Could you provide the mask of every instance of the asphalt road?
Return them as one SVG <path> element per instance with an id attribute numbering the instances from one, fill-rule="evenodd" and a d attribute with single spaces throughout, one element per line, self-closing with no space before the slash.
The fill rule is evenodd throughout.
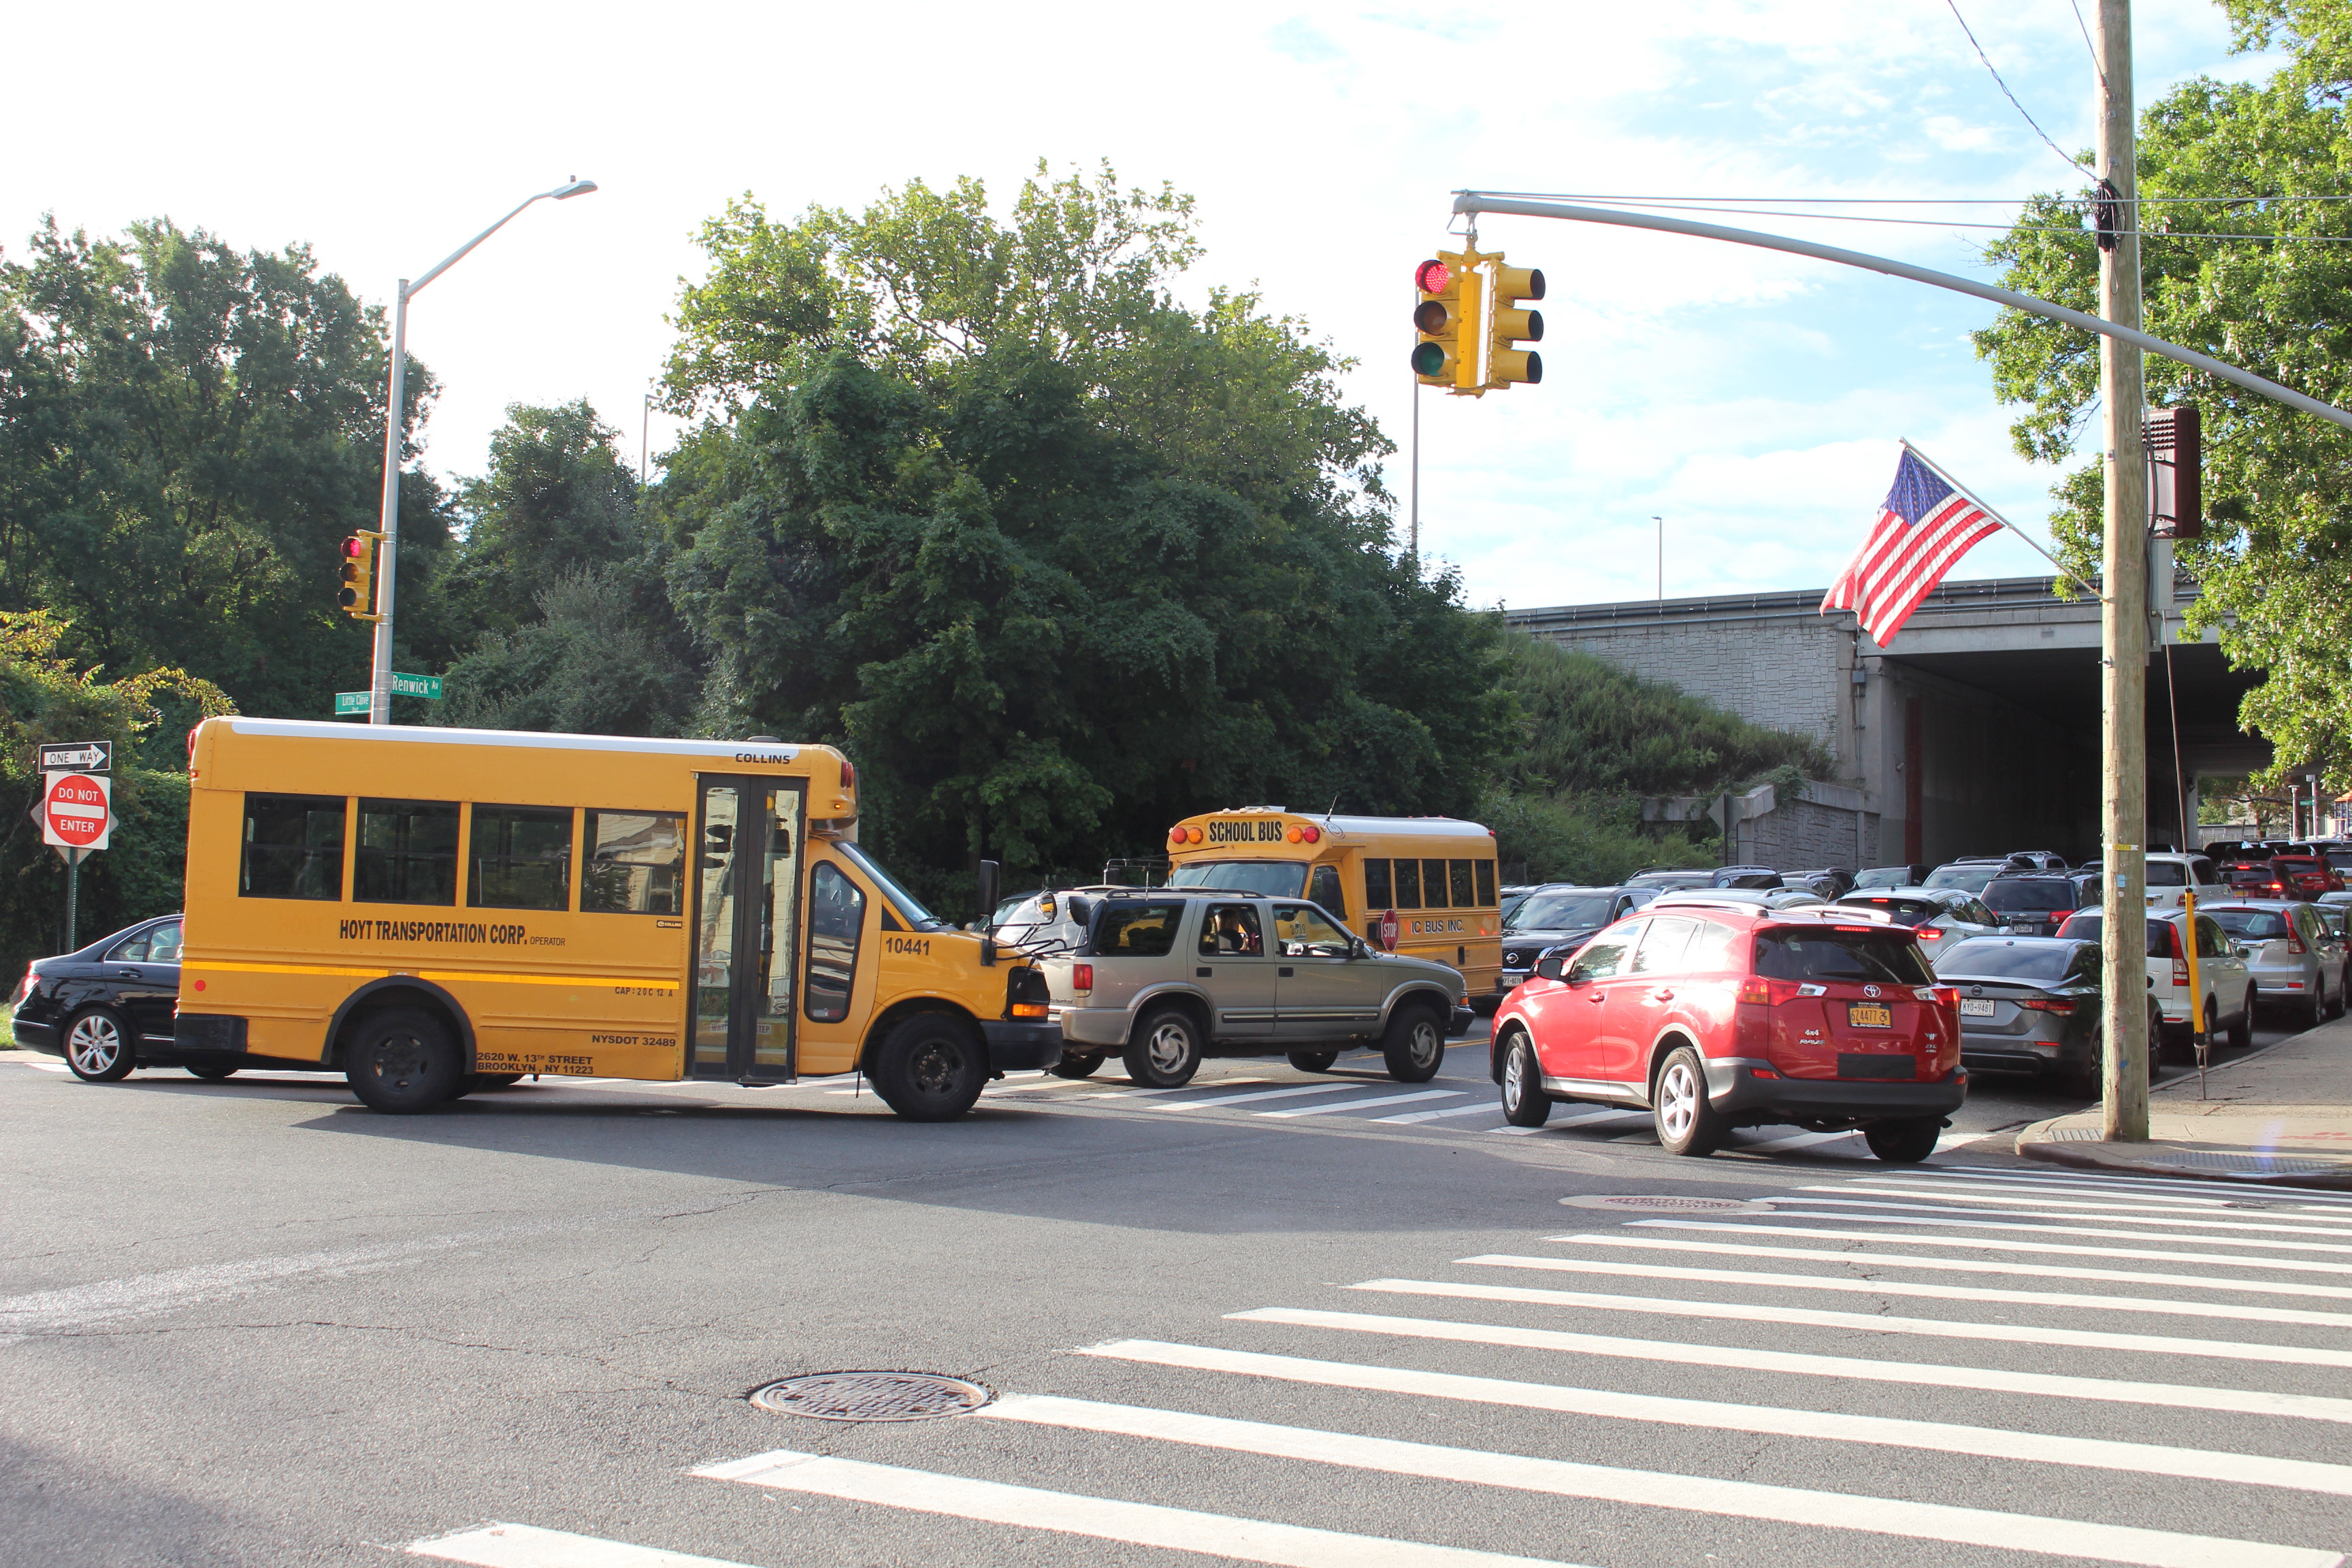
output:
<path id="1" fill-rule="evenodd" d="M 8 1215 L 0 1282 L 0 1563 L 35 1565 L 378 1564 L 400 1557 L 551 1568 L 1234 1560 L 1352 1568 L 1534 1560 L 1591 1564 L 2328 1563 L 2352 1526 L 2352 1200 L 2065 1174 L 1961 1140 L 2074 1107 L 2042 1089 L 1982 1078 L 1947 1148 L 1923 1168 L 1882 1165 L 1855 1140 L 1768 1130 L 1705 1162 L 1665 1157 L 1638 1118 L 1564 1112 L 1538 1132 L 1505 1131 L 1476 1050 L 1460 1050 L 1435 1084 L 1394 1086 L 1364 1057 L 1318 1078 L 1276 1062 L 1219 1061 L 1187 1090 L 1138 1095 L 1122 1080 L 1005 1079 L 964 1122 L 916 1127 L 833 1085 L 760 1091 L 551 1080 L 480 1095 L 430 1118 L 374 1116 L 333 1080 L 257 1076 L 210 1085 L 173 1070 L 89 1087 L 23 1053 L 0 1058 Z M 767 1413 L 745 1396 L 773 1378 L 857 1368 L 933 1370 L 983 1384 L 995 1401 L 973 1416 L 851 1425 Z"/>

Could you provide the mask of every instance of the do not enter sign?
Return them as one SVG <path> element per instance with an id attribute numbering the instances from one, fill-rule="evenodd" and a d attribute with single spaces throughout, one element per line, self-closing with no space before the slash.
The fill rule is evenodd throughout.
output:
<path id="1" fill-rule="evenodd" d="M 106 849 L 111 828 L 110 778 L 71 773 L 50 774 L 41 814 L 45 843 L 70 849 Z"/>

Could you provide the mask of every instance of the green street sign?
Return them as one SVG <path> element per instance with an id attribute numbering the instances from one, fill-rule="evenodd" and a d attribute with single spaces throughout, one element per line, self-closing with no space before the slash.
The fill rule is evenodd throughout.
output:
<path id="1" fill-rule="evenodd" d="M 424 698 L 432 700 L 440 700 L 443 696 L 443 680 L 440 677 L 394 672 L 392 677 L 392 694 Z"/>
<path id="2" fill-rule="evenodd" d="M 362 690 L 352 692 L 338 692 L 335 697 L 334 713 L 339 717 L 351 714 L 368 714 L 371 710 L 371 691 Z"/>

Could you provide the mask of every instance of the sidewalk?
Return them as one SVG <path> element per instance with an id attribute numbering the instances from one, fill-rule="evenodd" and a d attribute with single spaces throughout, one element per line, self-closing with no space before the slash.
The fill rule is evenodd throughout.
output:
<path id="1" fill-rule="evenodd" d="M 2017 1133 L 2016 1152 L 2023 1158 L 2103 1171 L 2261 1184 L 2352 1190 L 2352 1016 L 2336 1020 L 2208 1073 L 2204 1100 L 2194 1070 L 2159 1087 L 2150 1094 L 2150 1141 L 2137 1143 L 2109 1143 L 2100 1139 L 2101 1111 L 2096 1108 L 2032 1124 Z"/>

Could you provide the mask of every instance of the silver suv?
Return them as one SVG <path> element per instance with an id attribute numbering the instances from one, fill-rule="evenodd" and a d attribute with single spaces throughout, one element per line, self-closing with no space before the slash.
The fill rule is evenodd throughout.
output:
<path id="1" fill-rule="evenodd" d="M 1448 1036 L 1470 1028 L 1465 980 L 1453 966 L 1376 951 L 1316 903 L 1213 889 L 1097 889 L 1060 894 L 1051 916 L 1027 923 L 1043 937 L 1022 944 L 1047 976 L 1050 1016 L 1060 1023 L 1066 1046 L 1060 1076 L 1087 1077 L 1112 1053 L 1121 1054 L 1130 1079 L 1152 1088 L 1173 1088 L 1190 1081 L 1206 1055 L 1285 1055 L 1301 1071 L 1328 1071 L 1343 1048 L 1377 1042 L 1393 1079 L 1426 1082 L 1439 1072 Z"/>

